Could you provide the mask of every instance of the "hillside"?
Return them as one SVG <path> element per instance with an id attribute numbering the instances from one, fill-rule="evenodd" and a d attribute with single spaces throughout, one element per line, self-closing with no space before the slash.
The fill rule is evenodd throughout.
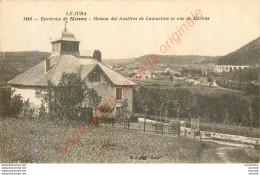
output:
<path id="1" fill-rule="evenodd" d="M 109 65 L 124 64 L 129 64 L 134 63 L 134 58 L 129 58 L 127 59 L 102 59 L 102 62 L 105 64 Z"/>
<path id="2" fill-rule="evenodd" d="M 260 64 L 260 37 L 258 37 L 258 38 L 245 45 L 237 50 L 224 56 L 218 58 L 216 62 L 216 64 L 221 65 L 253 65 Z"/>
<path id="3" fill-rule="evenodd" d="M 0 55 L 0 75 L 1 75 L 0 79 L 0 83 L 3 84 L 4 84 L 11 79 L 30 68 L 37 64 L 48 57 L 50 55 L 48 52 L 30 51 L 27 51 L 23 52 L 1 52 Z M 35 60 L 34 58 L 35 56 Z"/>
<path id="4" fill-rule="evenodd" d="M 207 56 L 189 55 L 183 55 L 185 56 L 179 55 L 158 55 L 158 59 L 157 64 L 177 64 L 181 65 L 186 64 L 203 63 L 208 63 L 212 62 L 213 63 L 218 58 L 216 57 Z M 150 55 L 145 55 L 135 59 L 135 62 L 145 62 L 147 56 L 148 59 L 149 58 L 152 56 Z"/>
<path id="5" fill-rule="evenodd" d="M 197 56 L 189 55 L 185 56 L 171 55 L 158 55 L 158 60 L 156 64 L 172 64 L 181 65 L 185 64 L 204 63 L 215 63 L 218 57 L 204 56 Z M 151 58 L 151 54 L 147 54 L 149 55 L 144 55 L 140 57 L 136 58 L 122 59 L 105 59 L 102 61 L 106 64 L 112 65 L 119 64 L 129 64 L 138 62 L 139 63 L 144 63 L 146 59 L 146 57 L 149 58 Z"/>

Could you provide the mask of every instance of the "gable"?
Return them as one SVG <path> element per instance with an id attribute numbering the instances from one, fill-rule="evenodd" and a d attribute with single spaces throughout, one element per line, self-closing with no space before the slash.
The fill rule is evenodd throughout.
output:
<path id="1" fill-rule="evenodd" d="M 102 69 L 100 67 L 97 63 L 94 68 L 89 72 L 86 78 L 84 78 L 84 80 L 90 83 L 95 82 L 110 82 L 108 83 L 113 84 L 112 82 Z"/>

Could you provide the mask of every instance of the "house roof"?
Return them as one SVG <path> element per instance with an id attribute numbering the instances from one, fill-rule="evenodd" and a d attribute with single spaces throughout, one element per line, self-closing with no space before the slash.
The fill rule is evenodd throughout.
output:
<path id="1" fill-rule="evenodd" d="M 74 34 L 68 31 L 67 31 L 66 27 L 65 29 L 62 33 L 62 37 L 59 39 L 52 41 L 50 42 L 53 43 L 54 43 L 62 41 L 66 41 L 81 42 L 79 41 L 75 38 Z"/>
<path id="2" fill-rule="evenodd" d="M 58 84 L 61 78 L 63 73 L 75 73 L 79 75 L 84 80 L 95 67 L 99 67 L 106 75 L 109 80 L 115 85 L 124 85 L 125 82 L 128 81 L 130 85 L 136 85 L 135 83 L 129 80 L 120 74 L 111 69 L 102 63 L 94 59 L 84 59 L 78 58 L 72 55 L 58 55 L 49 57 L 50 61 L 50 68 L 45 74 L 45 64 L 46 66 L 45 60 L 24 72 L 8 82 L 8 84 L 14 85 L 31 86 L 47 86 L 49 79 L 53 84 Z"/>

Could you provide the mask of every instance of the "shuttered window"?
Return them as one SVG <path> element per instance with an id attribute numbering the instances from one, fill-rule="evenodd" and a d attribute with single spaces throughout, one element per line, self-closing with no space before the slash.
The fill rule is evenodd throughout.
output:
<path id="1" fill-rule="evenodd" d="M 116 88 L 116 98 L 117 100 L 121 100 L 122 98 L 122 88 Z"/>

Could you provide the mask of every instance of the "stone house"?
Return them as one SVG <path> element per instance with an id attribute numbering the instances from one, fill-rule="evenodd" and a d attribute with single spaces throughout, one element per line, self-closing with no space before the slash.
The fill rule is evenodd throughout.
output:
<path id="1" fill-rule="evenodd" d="M 113 110 L 113 115 L 119 115 L 122 111 L 121 106 L 121 102 L 126 99 L 128 100 L 129 111 L 133 114 L 133 89 L 136 84 L 102 63 L 101 53 L 99 50 L 95 50 L 92 57 L 90 56 L 80 56 L 79 47 L 80 41 L 78 41 L 72 33 L 68 32 L 65 25 L 65 29 L 62 33 L 62 37 L 59 39 L 51 42 L 52 46 L 52 52 L 50 56 L 43 61 L 19 75 L 8 82 L 12 89 L 15 89 L 15 94 L 21 94 L 24 99 L 29 99 L 33 106 L 40 106 L 42 100 L 37 98 L 35 94 L 37 89 L 46 88 L 50 80 L 53 84 L 58 84 L 61 78 L 63 73 L 75 73 L 79 75 L 89 88 L 94 88 L 102 98 L 101 105 L 105 104 L 116 110 Z"/>

